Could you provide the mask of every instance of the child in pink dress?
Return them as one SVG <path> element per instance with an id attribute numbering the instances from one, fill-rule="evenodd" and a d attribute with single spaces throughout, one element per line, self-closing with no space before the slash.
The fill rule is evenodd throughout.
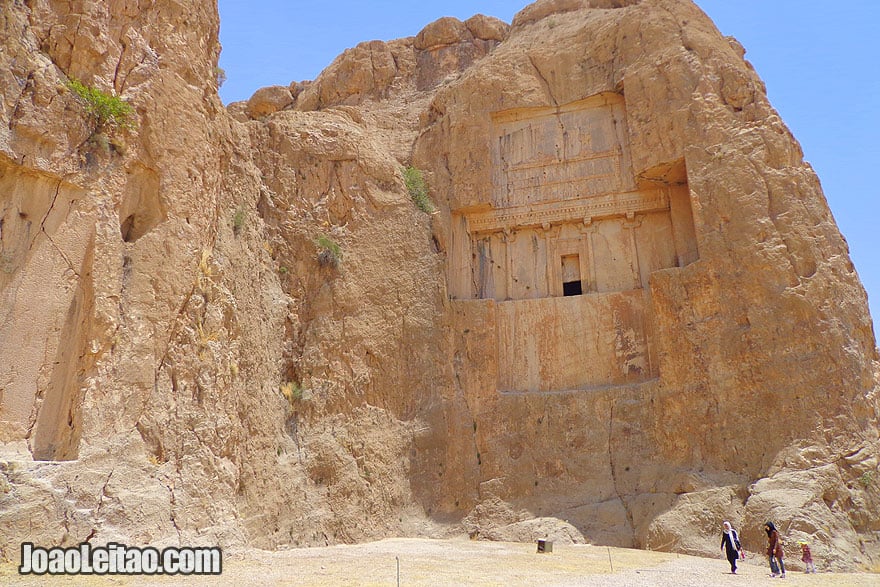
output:
<path id="1" fill-rule="evenodd" d="M 814 565 L 809 545 L 804 540 L 799 542 L 802 548 L 802 560 L 805 564 L 805 573 L 816 573 L 815 565 Z"/>

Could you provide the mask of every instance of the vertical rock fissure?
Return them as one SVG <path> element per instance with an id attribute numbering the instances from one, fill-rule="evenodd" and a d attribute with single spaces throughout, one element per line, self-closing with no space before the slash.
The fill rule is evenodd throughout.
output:
<path id="1" fill-rule="evenodd" d="M 624 509 L 632 541 L 636 540 L 634 529 L 635 528 L 632 513 L 624 495 L 621 492 L 617 473 L 617 469 L 614 446 L 614 421 L 615 399 L 610 396 L 609 401 L 608 440 L 608 453 L 609 465 L 615 494 Z"/>
<path id="2" fill-rule="evenodd" d="M 478 495 L 482 477 L 482 466 L 479 447 L 477 424 L 477 416 L 472 408 L 466 391 L 461 381 L 460 369 L 457 367 L 460 362 L 460 356 L 457 352 L 453 362 L 455 373 L 456 394 L 461 397 L 466 409 L 466 413 L 470 416 L 471 424 L 471 428 L 470 435 L 472 440 L 473 452 L 475 456 L 476 470 L 477 476 L 476 481 Z"/>
<path id="3" fill-rule="evenodd" d="M 554 107 L 558 107 L 559 103 L 554 95 L 551 87 L 548 81 L 536 63 L 533 56 L 529 55 L 528 58 L 531 64 L 535 70 L 548 96 L 552 102 Z"/>

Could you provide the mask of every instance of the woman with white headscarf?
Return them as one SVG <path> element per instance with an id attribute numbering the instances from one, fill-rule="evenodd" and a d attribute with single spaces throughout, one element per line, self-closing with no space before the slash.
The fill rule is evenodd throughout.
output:
<path id="1" fill-rule="evenodd" d="M 737 533 L 728 521 L 723 521 L 723 532 L 721 544 L 721 548 L 725 553 L 731 567 L 731 573 L 736 575 L 737 565 L 737 560 L 739 559 L 741 551 L 741 545 Z"/>

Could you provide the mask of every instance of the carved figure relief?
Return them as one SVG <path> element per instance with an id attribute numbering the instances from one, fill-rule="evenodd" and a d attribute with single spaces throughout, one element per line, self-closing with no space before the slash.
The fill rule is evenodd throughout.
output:
<path id="1" fill-rule="evenodd" d="M 555 391 L 640 382 L 657 376 L 651 341 L 652 322 L 648 276 L 656 270 L 686 265 L 698 258 L 687 185 L 657 185 L 653 187 L 638 186 L 632 168 L 627 137 L 624 102 L 618 94 L 602 94 L 561 107 L 516 110 L 494 114 L 492 139 L 493 189 L 490 206 L 453 211 L 454 254 L 449 267 L 450 294 L 457 299 L 492 299 L 496 300 L 498 385 L 500 391 Z"/>
<path id="2" fill-rule="evenodd" d="M 630 191 L 635 188 L 632 176 L 622 172 L 630 166 L 628 154 L 622 147 L 625 142 L 622 101 L 613 94 L 602 95 L 556 108 L 518 110 L 496 114 L 493 118 L 496 128 L 492 153 L 495 191 L 492 204 L 497 208 L 514 207 L 537 202 L 579 200 L 586 196 Z"/>

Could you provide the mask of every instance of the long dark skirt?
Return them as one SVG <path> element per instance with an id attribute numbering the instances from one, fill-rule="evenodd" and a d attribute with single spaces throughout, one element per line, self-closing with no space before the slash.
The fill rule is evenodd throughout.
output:
<path id="1" fill-rule="evenodd" d="M 731 549 L 726 549 L 727 558 L 730 564 L 732 573 L 736 573 L 737 567 L 737 561 L 739 557 L 738 552 L 729 550 Z"/>

